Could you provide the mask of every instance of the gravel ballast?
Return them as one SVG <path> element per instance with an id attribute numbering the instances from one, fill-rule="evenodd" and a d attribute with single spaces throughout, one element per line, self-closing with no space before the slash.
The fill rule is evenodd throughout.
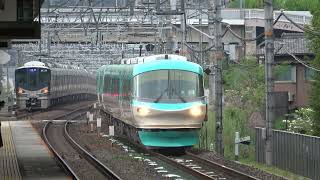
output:
<path id="1" fill-rule="evenodd" d="M 199 151 L 193 150 L 189 152 L 191 152 L 200 156 L 205 159 L 207 159 L 211 161 L 216 162 L 225 166 L 244 173 L 250 175 L 259 179 L 266 180 L 286 180 L 286 178 L 274 175 L 256 168 L 242 164 L 241 164 L 237 162 L 225 159 L 218 155 L 213 152 L 203 151 Z"/>

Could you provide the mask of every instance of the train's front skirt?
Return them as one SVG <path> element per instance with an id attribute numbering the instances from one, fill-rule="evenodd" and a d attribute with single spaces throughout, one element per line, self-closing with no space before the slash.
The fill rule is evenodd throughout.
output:
<path id="1" fill-rule="evenodd" d="M 192 146 L 198 143 L 198 136 L 199 130 L 193 129 L 188 129 L 184 130 L 155 130 L 157 131 L 149 130 L 142 130 L 138 131 L 138 132 L 141 142 L 144 146 L 153 147 L 185 147 Z"/>

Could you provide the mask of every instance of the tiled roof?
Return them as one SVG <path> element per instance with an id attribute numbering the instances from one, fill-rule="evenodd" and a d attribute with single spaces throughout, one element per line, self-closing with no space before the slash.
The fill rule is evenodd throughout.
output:
<path id="1" fill-rule="evenodd" d="M 301 55 L 314 54 L 308 46 L 310 45 L 310 40 L 309 40 L 301 33 L 284 33 L 280 39 L 276 39 L 274 42 L 275 50 L 275 54 L 276 56 L 287 55 L 287 51 L 295 55 Z M 265 51 L 264 44 L 261 44 L 260 47 L 261 48 L 257 47 L 257 55 L 263 55 Z"/>

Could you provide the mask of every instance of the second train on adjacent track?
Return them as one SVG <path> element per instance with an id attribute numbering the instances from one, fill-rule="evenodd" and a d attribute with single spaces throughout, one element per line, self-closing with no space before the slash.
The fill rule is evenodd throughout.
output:
<path id="1" fill-rule="evenodd" d="M 97 74 L 97 88 L 98 98 L 104 109 L 114 117 L 113 123 L 116 127 L 116 133 L 125 134 L 132 140 L 151 148 L 189 147 L 197 144 L 199 130 L 206 119 L 207 111 L 207 104 L 204 96 L 203 77 L 203 69 L 197 64 L 187 61 L 186 57 L 175 55 L 154 55 L 152 56 L 135 58 L 122 60 L 122 64 L 116 65 L 105 65 L 98 69 Z"/>
<path id="2" fill-rule="evenodd" d="M 46 109 L 49 107 L 62 102 L 79 100 L 92 98 L 96 98 L 95 87 L 96 89 L 95 79 L 94 75 L 90 73 L 83 69 L 70 68 L 64 67 L 50 67 L 43 62 L 35 61 L 25 63 L 22 67 L 17 68 L 15 71 L 15 89 L 18 109 L 22 110 L 27 109 L 27 110 L 40 109 Z"/>

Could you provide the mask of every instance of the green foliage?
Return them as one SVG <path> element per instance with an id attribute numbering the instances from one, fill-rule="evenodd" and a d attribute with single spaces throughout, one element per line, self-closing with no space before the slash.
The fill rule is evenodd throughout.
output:
<path id="1" fill-rule="evenodd" d="M 282 9 L 296 11 L 306 11 L 311 10 L 315 8 L 319 7 L 320 3 L 319 0 L 273 0 L 274 5 L 274 9 Z M 263 0 L 243 0 L 244 4 L 243 7 L 248 8 L 263 8 L 264 5 Z M 238 8 L 240 4 L 240 0 L 233 0 L 228 6 L 232 8 Z"/>
<path id="2" fill-rule="evenodd" d="M 277 119 L 274 124 L 274 129 L 282 130 L 286 130 L 285 131 L 289 128 L 287 128 L 289 121 L 288 119 L 287 122 L 285 118 L 281 119 Z"/>
<path id="3" fill-rule="evenodd" d="M 244 109 L 248 109 L 246 106 L 252 107 L 251 111 L 256 111 L 261 109 L 264 103 L 264 93 L 265 89 L 264 78 L 264 65 L 258 65 L 255 60 L 249 58 L 242 61 L 241 65 L 236 64 L 230 65 L 228 69 L 224 71 L 223 75 L 223 79 L 225 83 L 224 86 L 225 91 L 225 96 L 233 96 L 240 97 L 241 102 Z"/>
<path id="4" fill-rule="evenodd" d="M 234 157 L 234 144 L 235 132 L 239 132 L 241 137 L 250 135 L 249 136 L 254 139 L 254 130 L 249 128 L 248 121 L 252 112 L 256 111 L 260 111 L 264 103 L 264 66 L 258 65 L 254 59 L 249 58 L 242 60 L 241 65 L 235 64 L 230 64 L 227 68 L 223 70 L 224 94 L 226 101 L 232 102 L 224 106 L 223 113 L 223 140 L 225 152 L 225 156 L 231 159 Z M 215 137 L 215 118 L 213 112 L 209 111 L 208 120 L 200 132 L 200 140 L 198 148 L 204 149 L 213 150 L 215 143 L 214 139 Z M 253 144 L 249 146 L 241 145 L 240 156 L 252 159 L 254 158 L 254 146 Z M 238 103 L 238 98 L 240 102 Z"/>
<path id="5" fill-rule="evenodd" d="M 308 178 L 304 177 L 291 173 L 293 172 L 282 170 L 284 169 L 280 169 L 274 166 L 270 166 L 265 164 L 258 163 L 255 161 L 251 161 L 247 159 L 240 159 L 240 162 L 249 166 L 257 168 L 270 173 L 279 176 L 284 178 L 282 179 L 299 180 L 311 180 Z"/>
<path id="6" fill-rule="evenodd" d="M 293 115 L 294 119 L 289 121 L 288 124 L 288 131 L 296 133 L 311 135 L 315 134 L 312 128 L 312 116 L 314 112 L 312 109 L 308 108 L 301 108 L 297 110 L 293 113 Z M 285 120 L 283 120 L 283 123 L 285 123 Z"/>
<path id="7" fill-rule="evenodd" d="M 239 132 L 241 137 L 245 136 L 249 136 L 254 139 L 254 130 L 249 128 L 248 125 L 249 113 L 237 107 L 225 107 L 223 113 L 223 138 L 225 157 L 232 159 L 234 158 L 234 144 L 235 132 Z M 208 121 L 204 125 L 200 132 L 199 141 L 197 148 L 210 150 L 214 150 L 215 142 L 215 117 L 213 112 L 209 111 L 208 117 Z M 253 144 L 249 146 L 242 145 L 240 149 L 240 156 L 245 157 L 252 159 L 254 158 L 254 146 Z"/>
<path id="8" fill-rule="evenodd" d="M 320 136 L 320 85 L 320 73 L 315 71 L 314 80 L 312 84 L 312 89 L 311 93 L 310 102 L 311 107 L 314 111 L 312 116 L 313 130 L 314 130 L 313 135 Z M 313 62 L 313 66 L 317 68 L 318 69 L 320 69 L 320 36 L 318 36 L 308 35 L 308 36 L 311 41 L 311 47 L 316 56 L 315 60 Z M 319 31 L 320 31 L 320 9 L 315 8 L 312 12 L 313 16 L 312 23 L 314 30 Z"/>
<path id="9" fill-rule="evenodd" d="M 211 111 L 209 111 L 208 114 L 208 121 L 203 124 L 203 127 L 200 131 L 199 138 L 199 143 L 197 147 L 201 149 L 212 150 L 213 150 L 214 143 L 215 137 L 215 113 Z"/>
<path id="10" fill-rule="evenodd" d="M 224 109 L 223 118 L 223 140 L 224 144 L 225 156 L 230 159 L 234 158 L 234 144 L 235 132 L 239 132 L 240 133 L 240 137 L 249 136 L 254 139 L 254 130 L 249 128 L 248 124 L 249 114 L 248 112 L 243 110 L 238 107 L 227 107 Z M 243 145 L 240 149 L 240 156 L 242 157 L 246 157 L 252 159 L 254 158 L 254 147 L 253 145 L 247 146 Z"/>
<path id="11" fill-rule="evenodd" d="M 248 8 L 263 8 L 263 0 L 243 0 L 243 7 Z M 233 8 L 239 8 L 240 6 L 240 0 L 235 0 L 231 2 L 230 3 L 228 6 L 228 7 Z"/>
<path id="12" fill-rule="evenodd" d="M 319 0 L 276 0 L 275 3 L 276 7 L 278 7 L 278 9 L 292 10 L 295 11 L 310 11 L 315 8 L 318 8 L 320 4 Z"/>
<path id="13" fill-rule="evenodd" d="M 276 120 L 274 126 L 275 129 L 282 130 L 287 130 L 287 126 L 288 125 L 289 121 L 285 122 L 287 121 L 285 120 Z M 286 126 L 286 122 L 288 124 Z"/>

